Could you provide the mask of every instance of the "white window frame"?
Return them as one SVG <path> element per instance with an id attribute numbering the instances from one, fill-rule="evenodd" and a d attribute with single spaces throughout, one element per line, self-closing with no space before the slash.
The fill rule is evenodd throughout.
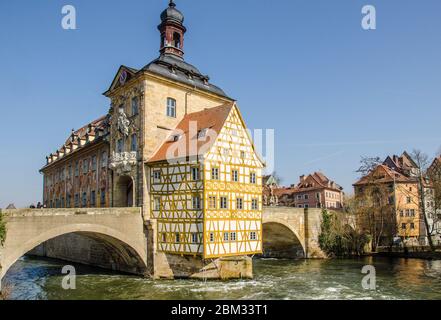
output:
<path id="1" fill-rule="evenodd" d="M 231 173 L 232 178 L 232 182 L 239 182 L 239 171 L 237 170 L 232 170 L 232 175 Z"/>
<path id="2" fill-rule="evenodd" d="M 220 209 L 225 210 L 229 209 L 228 208 L 228 197 L 226 196 L 221 196 L 220 199 Z"/>
<path id="3" fill-rule="evenodd" d="M 259 210 L 259 203 L 258 199 L 252 199 L 252 210 Z"/>
<path id="4" fill-rule="evenodd" d="M 170 97 L 168 97 L 167 100 L 166 114 L 167 116 L 172 118 L 176 118 L 177 111 L 176 113 L 177 106 L 176 108 L 177 104 L 177 103 L 175 99 Z"/>
<path id="5" fill-rule="evenodd" d="M 236 198 L 236 209 L 239 210 L 243 210 L 243 198 Z"/>
<path id="6" fill-rule="evenodd" d="M 251 172 L 250 175 L 250 183 L 252 184 L 256 184 L 257 182 L 256 174 L 255 172 Z"/>
<path id="7" fill-rule="evenodd" d="M 200 179 L 200 168 L 195 166 L 194 165 L 191 169 L 191 177 L 193 181 L 199 181 Z"/>
<path id="8" fill-rule="evenodd" d="M 213 167 L 211 170 L 211 180 L 219 180 L 219 168 L 217 167 Z"/>
<path id="9" fill-rule="evenodd" d="M 154 182 L 160 182 L 161 180 L 161 170 L 154 170 L 153 172 L 153 176 Z"/>
<path id="10" fill-rule="evenodd" d="M 161 197 L 154 197 L 154 211 L 160 211 L 161 209 Z"/>
<path id="11" fill-rule="evenodd" d="M 209 196 L 208 199 L 208 208 L 213 210 L 216 209 L 217 209 L 217 197 L 215 196 Z M 214 202 L 210 201 L 213 200 L 214 200 Z M 210 205 L 213 204 L 213 206 Z"/>
<path id="12" fill-rule="evenodd" d="M 202 209 L 201 200 L 201 199 L 200 195 L 193 195 L 192 198 L 192 206 L 193 210 L 198 210 Z"/>

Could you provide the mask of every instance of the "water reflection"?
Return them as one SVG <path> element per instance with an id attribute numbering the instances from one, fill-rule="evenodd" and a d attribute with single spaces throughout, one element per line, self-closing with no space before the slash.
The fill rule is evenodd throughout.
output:
<path id="1" fill-rule="evenodd" d="M 10 299 L 184 299 L 338 299 L 441 299 L 441 261 L 435 261 L 377 258 L 368 257 L 361 259 L 311 260 L 286 260 L 260 259 L 254 261 L 255 276 L 253 280 L 220 281 L 166 280 L 155 281 L 134 276 L 117 274 L 81 265 L 76 266 L 78 274 L 76 290 L 65 290 L 61 288 L 63 261 L 29 258 L 23 258 L 12 267 L 5 278 L 5 282 L 11 285 Z M 377 290 L 363 290 L 361 282 L 364 275 L 360 271 L 364 265 L 375 265 L 377 280 Z"/>

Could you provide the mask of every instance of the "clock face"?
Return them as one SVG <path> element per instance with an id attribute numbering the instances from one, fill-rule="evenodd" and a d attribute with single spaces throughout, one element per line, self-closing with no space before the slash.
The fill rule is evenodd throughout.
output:
<path id="1" fill-rule="evenodd" d="M 122 72 L 120 76 L 119 81 L 121 85 L 125 84 L 126 80 L 127 82 L 127 77 L 128 75 L 126 71 L 125 70 L 123 71 Z"/>

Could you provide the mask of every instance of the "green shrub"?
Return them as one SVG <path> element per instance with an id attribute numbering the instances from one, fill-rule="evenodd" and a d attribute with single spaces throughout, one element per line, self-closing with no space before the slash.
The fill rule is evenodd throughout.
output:
<path id="1" fill-rule="evenodd" d="M 360 255 L 364 253 L 364 248 L 367 243 L 369 243 L 369 237 L 353 229 L 345 220 L 344 216 L 336 214 L 331 214 L 326 210 L 322 211 L 321 233 L 319 236 L 319 245 L 323 251 L 332 256 L 339 256 Z"/>
<path id="2" fill-rule="evenodd" d="M 0 245 L 3 245 L 5 240 L 6 240 L 6 224 L 3 218 L 3 215 L 1 211 L 0 212 Z"/>

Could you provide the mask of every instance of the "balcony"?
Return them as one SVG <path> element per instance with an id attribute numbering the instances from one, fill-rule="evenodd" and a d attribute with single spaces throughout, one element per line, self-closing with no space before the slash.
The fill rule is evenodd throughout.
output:
<path id="1" fill-rule="evenodd" d="M 138 152 L 135 151 L 131 152 L 113 152 L 111 157 L 110 158 L 109 165 L 110 169 L 111 169 L 121 175 L 122 174 L 126 174 L 132 171 L 133 167 L 136 166 L 137 162 L 137 153 Z"/>

